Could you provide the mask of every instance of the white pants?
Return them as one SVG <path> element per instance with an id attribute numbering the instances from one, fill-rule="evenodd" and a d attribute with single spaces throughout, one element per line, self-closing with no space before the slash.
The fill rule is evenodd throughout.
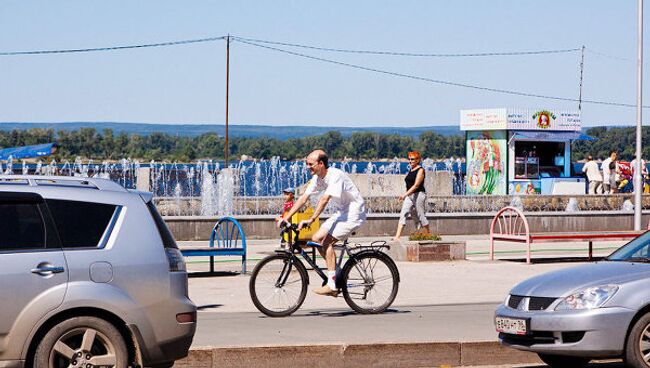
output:
<path id="1" fill-rule="evenodd" d="M 601 194 L 603 191 L 603 185 L 602 187 L 603 182 L 602 181 L 598 181 L 594 180 L 593 181 L 589 181 L 589 194 Z"/>

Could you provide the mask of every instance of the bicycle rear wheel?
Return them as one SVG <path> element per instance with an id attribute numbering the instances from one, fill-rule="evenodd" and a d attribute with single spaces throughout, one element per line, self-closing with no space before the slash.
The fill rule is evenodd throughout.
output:
<path id="1" fill-rule="evenodd" d="M 384 312 L 393 302 L 397 294 L 399 286 L 399 275 L 397 267 L 390 257 L 380 252 L 368 252 L 355 255 L 348 260 L 345 265 L 342 272 L 344 280 L 342 290 L 346 303 L 355 311 L 362 314 L 372 314 Z"/>
<path id="2" fill-rule="evenodd" d="M 277 254 L 265 258 L 257 264 L 252 273 L 249 285 L 249 289 L 252 300 L 257 309 L 268 316 L 275 317 L 281 317 L 290 315 L 298 309 L 304 301 L 307 291 L 308 277 L 307 272 L 303 264 L 297 259 L 289 254 Z"/>

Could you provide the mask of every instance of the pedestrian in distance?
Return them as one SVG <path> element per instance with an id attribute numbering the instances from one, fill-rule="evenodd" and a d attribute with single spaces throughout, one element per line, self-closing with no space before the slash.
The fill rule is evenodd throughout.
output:
<path id="1" fill-rule="evenodd" d="M 641 159 L 641 180 L 644 194 L 649 192 L 650 190 L 650 184 L 649 186 L 647 182 L 648 180 L 648 170 L 646 161 L 643 159 Z M 630 163 L 631 169 L 633 174 L 635 176 L 637 159 L 635 157 Z"/>
<path id="2" fill-rule="evenodd" d="M 298 230 L 309 226 L 318 218 L 332 198 L 338 200 L 338 210 L 327 219 L 313 236 L 312 241 L 320 244 L 317 249 L 326 262 L 328 279 L 326 285 L 314 290 L 318 295 L 338 296 L 336 284 L 336 256 L 333 246 L 337 241 L 342 241 L 348 238 L 350 234 L 361 226 L 366 218 L 366 212 L 365 203 L 358 189 L 347 174 L 340 169 L 328 167 L 328 155 L 323 150 L 315 150 L 307 156 L 306 163 L 313 176 L 304 192 L 297 200 L 292 208 L 277 221 L 277 226 L 281 227 L 284 222 L 288 222 L 295 213 L 308 201 L 310 196 L 316 194 L 321 195 L 313 215 L 307 220 L 299 221 Z"/>
<path id="3" fill-rule="evenodd" d="M 586 173 L 589 185 L 588 194 L 602 194 L 603 185 L 603 178 L 598 167 L 598 165 L 593 159 L 592 155 L 587 156 L 587 161 L 582 168 L 582 172 Z"/>
<path id="4" fill-rule="evenodd" d="M 422 233 L 430 234 L 429 223 L 426 217 L 426 194 L 424 185 L 425 177 L 425 170 L 421 165 L 421 154 L 417 151 L 408 152 L 409 165 L 410 169 L 405 178 L 406 189 L 405 193 L 399 196 L 399 200 L 403 201 L 396 233 L 393 240 L 398 241 L 401 236 L 403 229 L 406 224 L 406 216 L 410 213 L 417 229 L 422 229 Z"/>
<path id="5" fill-rule="evenodd" d="M 602 162 L 601 166 L 603 173 L 603 186 L 605 194 L 611 194 L 617 192 L 616 174 L 617 166 L 617 151 L 610 151 L 610 156 Z"/>

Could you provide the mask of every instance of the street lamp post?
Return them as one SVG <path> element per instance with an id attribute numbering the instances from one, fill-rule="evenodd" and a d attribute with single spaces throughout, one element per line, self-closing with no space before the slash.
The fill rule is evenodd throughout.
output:
<path id="1" fill-rule="evenodd" d="M 642 83 L 643 61 L 643 0 L 638 0 L 638 26 L 637 49 L 637 95 L 636 128 L 636 163 L 634 169 L 635 206 L 634 219 L 634 230 L 638 231 L 641 230 L 642 202 L 642 194 L 643 190 L 642 179 L 642 163 L 641 158 L 642 152 L 641 148 L 642 142 Z"/>
<path id="2" fill-rule="evenodd" d="M 224 168 L 228 169 L 229 161 L 229 134 L 228 130 L 229 126 L 229 69 L 230 39 L 230 34 L 226 38 L 226 93 L 225 116 L 225 133 L 224 156 Z"/>

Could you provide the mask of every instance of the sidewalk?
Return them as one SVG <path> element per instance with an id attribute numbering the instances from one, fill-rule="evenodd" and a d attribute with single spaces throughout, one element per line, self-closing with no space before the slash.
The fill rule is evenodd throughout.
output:
<path id="1" fill-rule="evenodd" d="M 360 348 L 380 354 L 382 349 L 389 349 L 397 360 L 386 360 L 398 364 L 382 366 L 422 366 L 423 362 L 437 363 L 428 366 L 477 365 L 538 362 L 535 355 L 502 348 L 498 344 L 492 321 L 493 311 L 516 283 L 538 274 L 579 264 L 575 262 L 541 262 L 527 266 L 523 246 L 516 244 L 502 244 L 497 247 L 499 261 L 488 260 L 489 242 L 487 236 L 446 236 L 445 240 L 467 240 L 467 261 L 424 263 L 397 262 L 401 278 L 399 293 L 390 311 L 381 315 L 362 316 L 353 313 L 342 298 L 317 296 L 310 291 L 321 283 L 312 271 L 310 289 L 302 308 L 291 317 L 275 319 L 266 317 L 256 310 L 250 299 L 248 288 L 250 274 L 240 275 L 240 258 L 224 256 L 216 266 L 219 276 L 190 278 L 190 297 L 200 308 L 198 329 L 193 345 L 193 355 L 219 356 L 225 366 L 274 366 L 273 360 L 297 347 L 318 346 L 337 351 L 333 359 L 348 359 L 346 366 L 359 366 L 355 362 L 378 365 L 356 354 Z M 533 254 L 536 259 L 554 257 L 581 257 L 586 261 L 587 243 L 553 243 L 536 246 Z M 249 241 L 249 273 L 258 260 L 273 252 L 278 243 L 272 240 L 266 241 Z M 594 255 L 605 256 L 624 242 L 604 242 L 594 244 Z M 208 264 L 198 258 L 188 258 L 188 269 L 192 272 L 208 270 Z M 313 366 L 314 357 L 300 349 L 302 355 Z M 363 243 L 378 239 L 360 238 L 354 240 Z M 176 366 L 201 366 L 180 362 Z M 461 352 L 472 354 L 474 348 L 477 355 L 463 356 Z M 266 360 L 259 362 L 256 356 L 264 356 Z M 310 348 L 316 355 L 325 353 Z M 257 355 L 251 351 L 266 352 Z"/>

